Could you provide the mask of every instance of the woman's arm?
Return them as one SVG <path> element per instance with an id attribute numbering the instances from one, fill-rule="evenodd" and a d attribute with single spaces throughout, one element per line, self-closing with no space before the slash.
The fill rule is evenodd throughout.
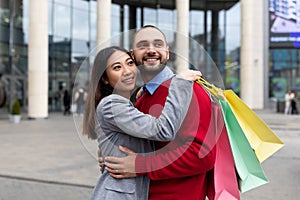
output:
<path id="1" fill-rule="evenodd" d="M 103 99 L 100 103 L 97 109 L 97 115 L 99 120 L 103 120 L 115 131 L 120 131 L 135 137 L 161 141 L 169 141 L 173 139 L 178 131 L 187 113 L 193 92 L 193 82 L 180 78 L 174 77 L 171 82 L 167 99 L 163 111 L 159 118 L 156 118 L 150 115 L 141 112 L 133 106 L 133 105 L 129 100 L 118 95 L 111 95 Z"/>

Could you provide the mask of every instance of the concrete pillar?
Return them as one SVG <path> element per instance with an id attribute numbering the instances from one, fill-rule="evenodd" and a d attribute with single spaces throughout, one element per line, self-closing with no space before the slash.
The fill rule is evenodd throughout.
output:
<path id="1" fill-rule="evenodd" d="M 111 44 L 108 42 L 108 38 L 109 40 L 111 36 L 111 0 L 97 0 L 97 45 L 100 45 L 101 43 L 101 48 L 104 47 L 108 46 Z M 102 43 L 105 42 L 105 44 Z"/>
<path id="2" fill-rule="evenodd" d="M 176 45 L 176 71 L 179 72 L 185 69 L 189 69 L 189 9 L 190 5 L 189 1 L 185 0 L 176 0 L 177 18 L 177 24 Z"/>
<path id="3" fill-rule="evenodd" d="M 268 95 L 268 45 L 269 47 L 268 38 L 268 1 L 262 0 L 252 1 L 254 0 L 241 0 L 241 43 L 241 68 L 240 72 L 241 88 L 241 97 L 244 102 L 251 108 L 256 109 L 262 109 L 266 107 Z"/>
<path id="4" fill-rule="evenodd" d="M 48 118 L 48 0 L 30 0 L 29 5 L 29 32 L 28 55 L 28 118 Z"/>

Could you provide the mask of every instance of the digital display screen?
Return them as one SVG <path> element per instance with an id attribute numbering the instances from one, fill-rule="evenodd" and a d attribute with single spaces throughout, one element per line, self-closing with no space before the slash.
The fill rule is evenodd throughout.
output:
<path id="1" fill-rule="evenodd" d="M 300 48 L 300 0 L 269 0 L 269 8 L 270 30 L 270 48 Z"/>

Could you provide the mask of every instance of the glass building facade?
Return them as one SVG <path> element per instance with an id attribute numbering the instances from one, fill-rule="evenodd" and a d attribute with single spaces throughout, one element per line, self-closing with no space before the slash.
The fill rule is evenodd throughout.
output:
<path id="1" fill-rule="evenodd" d="M 274 98 L 283 100 L 285 94 L 289 90 L 295 91 L 299 98 L 300 94 L 300 53 L 299 49 L 271 49 L 270 52 L 270 63 L 269 68 L 270 70 L 269 74 L 270 80 L 270 96 L 274 97 Z"/>
<path id="2" fill-rule="evenodd" d="M 84 60 L 96 46 L 97 22 L 97 2 L 90 0 L 48 0 L 48 26 L 49 48 L 49 111 L 60 111 L 62 107 L 62 94 L 65 89 L 72 90 L 77 71 Z M 217 65 L 223 77 L 225 86 L 234 90 L 239 93 L 240 40 L 240 3 L 238 2 L 226 10 L 215 11 L 209 10 L 190 10 L 189 19 L 190 36 L 205 48 Z M 28 41 L 29 11 L 29 0 L 0 0 L 0 71 L 2 75 L 1 81 L 5 88 L 7 95 L 6 108 L 17 96 L 26 110 L 27 98 Z M 111 32 L 113 37 L 121 32 L 148 24 L 152 24 L 164 30 L 176 30 L 176 20 L 177 14 L 176 9 L 161 8 L 158 4 L 154 6 L 134 7 L 125 4 L 121 5 L 113 2 L 111 9 Z M 288 50 L 270 50 L 270 82 L 275 82 L 273 78 L 286 77 L 286 87 L 295 87 L 300 84 L 299 75 L 299 51 L 295 49 Z M 274 92 L 274 83 L 270 88 L 270 96 L 277 96 Z M 166 35 L 170 43 L 174 42 L 173 35 Z"/>

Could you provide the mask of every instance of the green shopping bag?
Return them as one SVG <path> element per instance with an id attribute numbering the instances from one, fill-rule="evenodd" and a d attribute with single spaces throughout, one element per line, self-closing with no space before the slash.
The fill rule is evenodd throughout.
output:
<path id="1" fill-rule="evenodd" d="M 262 185 L 268 183 L 268 179 L 266 177 L 258 159 L 255 154 L 248 141 L 235 116 L 226 100 L 219 99 L 221 105 L 225 123 L 228 134 L 229 139 L 233 155 L 236 169 L 239 176 L 239 183 L 240 191 L 243 192 L 253 189 Z"/>

